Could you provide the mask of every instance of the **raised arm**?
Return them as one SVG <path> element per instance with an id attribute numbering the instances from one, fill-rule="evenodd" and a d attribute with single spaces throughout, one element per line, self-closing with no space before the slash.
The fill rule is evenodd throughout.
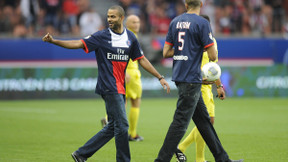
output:
<path id="1" fill-rule="evenodd" d="M 164 89 L 167 89 L 167 93 L 170 93 L 170 87 L 168 83 L 164 78 L 163 76 L 158 73 L 158 72 L 149 61 L 146 57 L 144 57 L 138 60 L 138 61 L 141 66 L 148 72 L 151 73 L 151 74 L 159 79 L 160 83 Z"/>
<path id="2" fill-rule="evenodd" d="M 81 40 L 59 40 L 53 39 L 52 34 L 51 36 L 48 32 L 42 39 L 44 42 L 48 42 L 59 46 L 62 47 L 69 49 L 75 49 L 84 48 L 84 45 Z"/>

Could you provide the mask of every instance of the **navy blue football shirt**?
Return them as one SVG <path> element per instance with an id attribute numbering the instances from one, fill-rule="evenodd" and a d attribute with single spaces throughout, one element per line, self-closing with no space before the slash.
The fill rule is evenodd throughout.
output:
<path id="1" fill-rule="evenodd" d="M 123 33 L 119 34 L 114 32 L 109 28 L 97 32 L 92 35 L 80 40 L 84 43 L 84 50 L 87 54 L 92 51 L 95 51 L 96 58 L 98 66 L 98 77 L 96 89 L 96 93 L 101 94 L 109 94 L 114 93 L 125 94 L 125 73 L 128 62 L 130 58 L 134 61 L 144 57 L 143 53 L 139 44 L 135 36 L 131 31 L 124 29 Z"/>
<path id="2" fill-rule="evenodd" d="M 205 19 L 200 16 L 193 14 L 184 13 L 184 14 L 178 16 L 173 19 L 170 24 L 168 33 L 167 34 L 165 43 L 173 46 L 174 48 L 173 65 L 173 69 L 172 80 L 176 82 L 198 83 L 202 83 L 201 68 L 202 54 L 203 56 L 203 49 L 213 45 L 213 38 L 211 28 L 209 22 Z"/>

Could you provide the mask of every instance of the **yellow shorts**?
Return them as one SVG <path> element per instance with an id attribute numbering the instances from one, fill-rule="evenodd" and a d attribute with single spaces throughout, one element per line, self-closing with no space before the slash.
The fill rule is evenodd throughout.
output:
<path id="1" fill-rule="evenodd" d="M 210 85 L 202 85 L 201 90 L 203 99 L 210 117 L 215 117 L 215 106 L 213 96 L 212 90 L 212 86 Z"/>
<path id="2" fill-rule="evenodd" d="M 142 94 L 142 88 L 141 77 L 141 73 L 139 69 L 126 69 L 126 74 L 127 72 L 129 76 L 130 74 L 130 79 L 128 83 L 126 83 L 126 98 L 136 99 L 137 98 L 141 98 Z"/>

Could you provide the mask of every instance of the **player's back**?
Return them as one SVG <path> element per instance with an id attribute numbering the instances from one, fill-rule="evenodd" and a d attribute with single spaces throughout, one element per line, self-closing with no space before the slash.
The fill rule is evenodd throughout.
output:
<path id="1" fill-rule="evenodd" d="M 191 53 L 191 51 L 193 56 L 197 54 L 201 51 L 203 50 L 204 45 L 202 41 L 202 36 L 203 38 L 202 32 L 206 26 L 204 25 L 208 24 L 208 21 L 203 18 L 202 17 L 195 14 L 189 14 L 185 13 L 175 18 L 171 23 L 171 29 L 172 30 L 168 31 L 176 34 L 173 34 L 173 41 L 174 47 L 179 47 L 174 49 L 176 54 Z"/>
<path id="2" fill-rule="evenodd" d="M 173 69 L 173 75 L 172 79 L 175 81 L 195 83 L 201 83 L 201 72 L 200 68 L 202 59 L 202 55 L 204 47 L 212 43 L 213 44 L 211 29 L 208 21 L 205 19 L 195 14 L 185 13 L 173 19 L 170 25 L 169 30 L 166 41 L 174 46 Z M 211 40 L 209 38 L 211 34 Z"/>

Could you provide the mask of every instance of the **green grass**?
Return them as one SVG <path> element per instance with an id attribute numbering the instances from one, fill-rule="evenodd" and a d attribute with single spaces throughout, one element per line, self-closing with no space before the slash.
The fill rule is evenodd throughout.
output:
<path id="1" fill-rule="evenodd" d="M 0 101 L 0 162 L 43 162 L 48 161 L 59 162 L 72 161 L 70 154 L 85 143 L 90 138 L 101 129 L 100 120 L 105 114 L 104 103 L 101 99 L 91 100 L 72 100 L 43 100 L 21 101 Z M 288 100 L 284 98 L 229 98 L 224 101 L 216 100 L 216 114 L 215 127 L 224 147 L 232 159 L 237 159 L 244 158 L 246 162 L 265 162 L 288 161 Z M 142 142 L 130 142 L 132 162 L 152 162 L 156 157 L 161 146 L 168 128 L 171 122 L 176 103 L 177 98 L 168 98 L 164 99 L 143 99 L 138 128 L 138 133 L 146 139 Z M 89 161 L 102 162 L 115 162 L 115 147 L 114 140 L 112 140 L 90 158 Z M 195 145 L 193 144 L 186 152 L 189 162 L 195 162 Z M 214 161 L 211 153 L 206 148 L 206 160 Z M 192 121 L 187 132 L 188 134 L 194 125 Z"/>

